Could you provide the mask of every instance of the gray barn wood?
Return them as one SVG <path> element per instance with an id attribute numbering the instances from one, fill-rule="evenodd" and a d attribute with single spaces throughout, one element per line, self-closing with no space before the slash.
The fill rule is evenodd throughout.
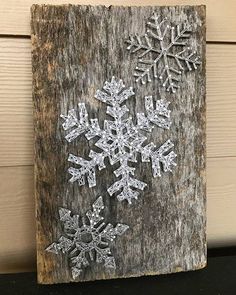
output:
<path id="1" fill-rule="evenodd" d="M 160 274 L 199 269 L 206 265 L 205 158 L 205 6 L 159 7 L 133 7 L 75 6 L 71 5 L 59 6 L 45 6 L 33 5 L 32 10 L 32 55 L 35 144 L 35 187 L 36 207 L 38 283 L 59 283 L 72 281 L 66 255 L 56 255 L 44 251 L 47 246 L 58 239 L 63 232 L 58 217 L 58 207 L 65 207 L 77 214 L 83 214 L 89 209 L 98 196 L 103 196 L 105 203 L 104 216 L 106 221 L 115 224 L 119 222 L 130 225 L 130 229 L 114 243 L 112 249 L 116 260 L 117 268 L 114 272 L 107 272 L 102 264 L 96 264 L 85 269 L 77 281 L 81 281 Z M 133 86 L 136 94 L 135 98 L 129 99 L 127 104 L 132 115 L 144 111 L 144 96 L 153 95 L 155 99 L 164 98 L 171 101 L 172 119 L 172 127 L 168 130 L 155 129 L 149 139 L 160 145 L 170 138 L 175 144 L 174 150 L 177 155 L 177 164 L 172 173 L 163 173 L 161 178 L 153 178 L 150 163 L 139 163 L 136 168 L 137 178 L 149 184 L 131 206 L 108 195 L 107 189 L 115 179 L 113 172 L 114 168 L 109 165 L 97 174 L 97 186 L 93 188 L 68 183 L 69 176 L 66 171 L 69 166 L 67 159 L 69 152 L 86 158 L 90 147 L 84 138 L 69 144 L 64 138 L 65 133 L 61 127 L 60 114 L 67 114 L 68 110 L 77 107 L 78 102 L 86 102 L 90 117 L 98 117 L 101 123 L 107 116 L 105 112 L 106 106 L 94 98 L 95 91 L 101 88 L 106 80 L 110 80 L 112 76 L 122 79 L 126 86 Z M 198 51 L 203 63 L 198 70 L 183 75 L 180 89 L 174 94 L 166 93 L 157 81 L 142 86 L 135 83 L 132 73 L 137 63 L 137 57 L 130 54 L 124 41 L 131 34 L 144 34 L 145 24 L 154 11 L 162 17 L 169 16 L 174 24 L 182 22 L 190 23 L 195 27 L 189 43 Z"/>

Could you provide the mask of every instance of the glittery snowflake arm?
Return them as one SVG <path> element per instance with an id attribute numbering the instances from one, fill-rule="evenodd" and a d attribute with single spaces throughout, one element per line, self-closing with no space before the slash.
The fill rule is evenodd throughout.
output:
<path id="1" fill-rule="evenodd" d="M 89 158 L 90 156 L 91 160 L 86 160 L 80 157 L 78 157 L 72 154 L 69 154 L 68 161 L 78 165 L 81 167 L 79 169 L 72 167 L 69 168 L 68 171 L 71 175 L 72 176 L 69 181 L 73 183 L 73 182 L 78 181 L 78 184 L 81 186 L 85 184 L 85 179 L 87 178 L 88 183 L 89 187 L 94 187 L 96 184 L 96 168 L 97 166 L 99 170 L 101 170 L 105 167 L 104 160 L 106 156 L 107 156 L 105 152 L 103 153 L 97 153 L 93 151 L 90 151 Z"/>
<path id="2" fill-rule="evenodd" d="M 70 142 L 88 130 L 89 130 L 89 127 L 88 114 L 84 103 L 80 103 L 78 104 L 79 110 L 79 120 L 77 117 L 75 109 L 69 110 L 68 115 L 61 115 L 61 119 L 62 117 L 64 120 L 64 124 L 63 122 L 62 126 L 65 131 L 69 131 L 69 132 L 65 137 L 68 142 Z"/>
<path id="3" fill-rule="evenodd" d="M 136 77 L 136 82 L 140 82 L 144 84 L 152 81 L 152 74 L 155 79 L 159 78 L 163 86 L 166 90 L 174 93 L 179 86 L 177 85 L 180 80 L 180 75 L 184 69 L 190 71 L 197 68 L 200 63 L 199 58 L 194 51 L 191 50 L 183 40 L 190 38 L 191 29 L 185 27 L 181 30 L 179 25 L 172 27 L 166 24 L 167 20 L 165 19 L 159 22 L 159 16 L 154 13 L 149 22 L 147 22 L 147 30 L 145 36 L 131 36 L 125 41 L 129 44 L 127 48 L 132 53 L 138 53 L 138 64 L 133 75 Z M 172 48 L 177 48 L 177 51 L 173 52 Z M 163 67 L 159 66 L 160 61 Z M 178 49 L 180 46 L 182 49 Z"/>
<path id="4" fill-rule="evenodd" d="M 146 96 L 145 99 L 145 109 L 147 114 L 146 117 L 144 113 L 139 113 L 137 114 L 138 126 L 139 128 L 147 131 L 151 131 L 154 127 L 153 124 L 165 129 L 169 129 L 171 124 L 170 115 L 171 111 L 168 108 L 170 102 L 162 100 L 157 100 L 156 102 L 156 106 L 154 109 L 154 104 L 152 96 Z"/>
<path id="5" fill-rule="evenodd" d="M 112 224 L 103 222 L 104 218 L 100 215 L 102 210 L 104 209 L 104 205 L 102 197 L 99 197 L 92 206 L 92 210 L 87 211 L 86 215 L 87 219 L 83 216 L 80 224 L 79 219 L 79 215 L 71 215 L 71 211 L 64 208 L 60 208 L 59 211 L 60 220 L 63 224 L 63 230 L 65 236 L 61 236 L 58 241 L 53 243 L 44 250 L 58 255 L 61 251 L 64 254 L 68 253 L 67 257 L 70 257 L 70 265 L 72 278 L 75 279 L 79 276 L 83 268 L 89 266 L 91 261 L 96 260 L 97 263 L 103 263 L 106 269 L 115 269 L 116 267 L 115 259 L 111 252 L 110 245 L 117 236 L 122 236 L 129 227 L 129 226 L 119 223 L 114 227 Z"/>
<path id="6" fill-rule="evenodd" d="M 114 241 L 117 237 L 123 235 L 124 233 L 129 227 L 128 225 L 118 223 L 115 227 L 112 224 L 108 223 L 104 230 L 101 232 L 101 236 L 105 239 L 110 241 Z"/>
<path id="7" fill-rule="evenodd" d="M 108 192 L 111 196 L 116 193 L 119 192 L 118 196 L 117 194 L 117 199 L 120 201 L 127 200 L 129 204 L 131 204 L 133 199 L 137 199 L 137 198 L 139 194 L 138 190 L 143 190 L 147 184 L 143 182 L 132 177 L 134 174 L 135 169 L 129 166 L 128 166 L 127 162 L 124 162 L 118 169 L 114 171 L 116 177 L 120 177 L 121 175 L 121 179 L 117 181 L 111 186 L 108 188 Z"/>
<path id="8" fill-rule="evenodd" d="M 81 135 L 85 134 L 85 137 L 89 140 L 96 136 L 101 136 L 102 134 L 102 129 L 101 131 L 97 118 L 88 120 L 88 114 L 84 103 L 79 103 L 78 106 L 79 110 L 79 114 L 78 118 L 75 109 L 69 110 L 68 115 L 61 115 L 61 118 L 64 119 L 62 126 L 65 131 L 69 131 L 65 137 L 65 139 L 69 142 L 71 142 Z"/>
<path id="9" fill-rule="evenodd" d="M 104 205 L 102 197 L 100 196 L 94 203 L 92 206 L 92 210 L 87 211 L 86 215 L 88 218 L 90 222 L 90 225 L 93 226 L 97 225 L 98 223 L 104 219 L 101 215 L 100 217 L 100 212 L 104 209 Z"/>
<path id="10" fill-rule="evenodd" d="M 164 172 L 168 171 L 172 172 L 172 167 L 177 165 L 174 161 L 177 155 L 171 150 L 175 145 L 168 139 L 161 147 L 157 148 L 153 142 L 150 143 L 145 146 L 137 145 L 137 151 L 141 154 L 143 162 L 147 162 L 151 161 L 152 165 L 153 177 L 161 176 L 161 164 L 162 164 Z M 169 129 L 171 124 L 170 115 L 171 112 L 168 108 L 169 102 L 162 100 L 157 100 L 155 109 L 152 96 L 145 96 L 145 108 L 147 115 L 143 113 L 137 114 L 138 123 L 136 128 L 143 130 L 151 132 L 155 124 L 156 125 L 165 129 Z"/>
<path id="11" fill-rule="evenodd" d="M 125 89 L 125 85 L 124 85 L 122 80 L 116 81 L 114 75 L 111 80 L 111 82 L 106 81 L 102 89 L 106 91 L 97 90 L 95 97 L 96 98 L 101 101 L 105 103 L 114 107 L 120 106 L 122 103 L 134 94 L 132 87 Z M 119 111 L 117 109 L 117 115 L 119 115 Z"/>
<path id="12" fill-rule="evenodd" d="M 166 142 L 157 149 L 155 145 L 151 143 L 146 146 L 141 150 L 142 160 L 144 162 L 148 162 L 151 160 L 152 165 L 153 177 L 161 177 L 161 168 L 160 163 L 161 165 L 162 163 L 164 172 L 168 171 L 172 172 L 172 167 L 177 165 L 174 161 L 177 155 L 172 151 L 171 150 L 174 146 L 174 144 L 169 140 L 166 141 Z"/>
<path id="13" fill-rule="evenodd" d="M 79 215 L 77 215 L 71 216 L 71 211 L 67 209 L 63 208 L 59 208 L 59 211 L 60 221 L 63 221 L 65 233 L 70 236 L 70 232 L 71 230 L 75 230 L 78 228 L 79 224 Z M 73 246 L 73 242 L 69 239 L 63 236 L 61 236 L 58 241 L 53 243 L 46 248 L 46 251 L 51 252 L 57 254 L 61 251 L 63 252 L 61 253 L 66 253 L 70 251 L 71 247 Z"/>

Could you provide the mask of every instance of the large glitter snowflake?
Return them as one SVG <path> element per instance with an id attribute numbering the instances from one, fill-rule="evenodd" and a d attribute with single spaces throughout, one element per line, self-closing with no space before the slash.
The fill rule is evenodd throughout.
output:
<path id="1" fill-rule="evenodd" d="M 98 263 L 103 263 L 106 269 L 115 269 L 116 265 L 114 257 L 111 252 L 109 244 L 116 239 L 117 236 L 121 236 L 129 227 L 128 225 L 118 223 L 115 227 L 111 223 L 106 224 L 102 222 L 104 218 L 99 213 L 104 209 L 103 198 L 99 197 L 92 206 L 92 210 L 87 211 L 86 215 L 87 219 L 83 217 L 80 222 L 79 215 L 71 215 L 71 211 L 64 208 L 59 208 L 59 214 L 60 220 L 63 224 L 64 231 L 64 235 L 61 236 L 58 241 L 53 243 L 46 248 L 46 251 L 56 254 L 62 253 L 67 254 L 70 259 L 70 266 L 73 279 L 79 276 L 82 271 L 82 268 L 88 266 L 93 259 Z"/>
<path id="2" fill-rule="evenodd" d="M 117 82 L 113 76 L 111 82 L 105 82 L 103 91 L 97 90 L 95 97 L 108 105 L 106 113 L 114 119 L 112 120 L 104 120 L 104 126 L 102 130 L 98 123 L 98 119 L 88 119 L 88 114 L 84 103 L 79 103 L 79 119 L 74 109 L 69 111 L 67 116 L 61 115 L 64 120 L 63 126 L 64 130 L 70 130 L 65 137 L 69 143 L 79 136 L 85 134 L 87 140 L 97 137 L 98 139 L 95 144 L 102 152 L 96 152 L 91 150 L 89 154 L 90 160 L 89 160 L 70 154 L 68 160 L 73 163 L 79 165 L 79 168 L 71 167 L 67 171 L 72 175 L 70 182 L 78 181 L 79 185 L 84 185 L 86 177 L 90 188 L 96 186 L 96 169 L 100 170 L 106 167 L 104 161 L 107 157 L 111 165 L 119 163 L 119 168 L 114 171 L 115 176 L 119 179 L 108 188 L 109 195 L 117 194 L 118 200 L 127 200 L 130 204 L 133 199 L 137 199 L 139 192 L 138 190 L 143 190 L 147 184 L 133 177 L 136 168 L 130 166 L 128 162 L 137 162 L 137 155 L 140 154 L 143 162 L 151 162 L 153 174 L 154 177 L 161 176 L 161 165 L 165 173 L 172 170 L 172 166 L 177 165 L 174 161 L 176 154 L 171 150 L 174 145 L 169 139 L 164 144 L 157 148 L 153 142 L 145 145 L 146 138 L 142 131 L 151 132 L 155 125 L 165 129 L 169 129 L 171 123 L 170 118 L 169 102 L 162 100 L 157 100 L 155 107 L 151 96 L 145 97 L 145 103 L 146 115 L 143 113 L 137 113 L 137 124 L 134 124 L 131 116 L 127 116 L 128 110 L 127 106 L 123 104 L 127 99 L 134 95 L 132 88 L 126 88 L 121 80 Z"/>
<path id="3" fill-rule="evenodd" d="M 184 26 L 181 30 L 180 25 L 173 27 L 166 24 L 167 18 L 159 22 L 159 17 L 155 12 L 147 23 L 146 35 L 142 36 L 137 35 L 131 36 L 125 41 L 130 45 L 126 48 L 133 53 L 138 52 L 138 64 L 133 75 L 136 77 L 136 82 L 140 82 L 144 84 L 147 82 L 151 82 L 152 78 L 159 78 L 162 86 L 169 92 L 175 93 L 177 88 L 179 88 L 178 82 L 180 81 L 181 74 L 185 69 L 189 71 L 195 70 L 200 63 L 199 58 L 191 48 L 186 46 L 188 44 L 183 41 L 190 37 L 191 29 Z"/>

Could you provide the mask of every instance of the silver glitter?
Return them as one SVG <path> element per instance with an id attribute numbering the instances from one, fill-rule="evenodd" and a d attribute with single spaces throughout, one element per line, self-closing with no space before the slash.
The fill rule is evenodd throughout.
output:
<path id="1" fill-rule="evenodd" d="M 83 268 L 89 266 L 90 262 L 95 260 L 98 263 L 103 263 L 106 269 L 115 269 L 116 267 L 115 259 L 111 252 L 110 243 L 114 241 L 117 236 L 121 236 L 130 227 L 126 225 L 118 223 L 115 227 L 111 223 L 105 224 L 103 221 L 104 218 L 99 214 L 104 208 L 103 200 L 101 196 L 92 204 L 92 210 L 87 211 L 86 218 L 81 218 L 81 222 L 79 216 L 80 215 L 72 215 L 70 210 L 63 208 L 59 208 L 59 214 L 60 220 L 63 224 L 63 230 L 64 234 L 58 240 L 47 247 L 46 251 L 56 254 L 62 253 L 67 254 L 70 260 L 70 265 L 72 278 L 75 279 L 79 276 Z"/>
<path id="2" fill-rule="evenodd" d="M 127 99 L 134 95 L 132 88 L 125 88 L 122 80 L 116 81 L 114 76 L 110 82 L 105 82 L 102 92 L 99 89 L 94 97 L 108 105 L 106 113 L 111 116 L 114 120 L 104 120 L 104 126 L 101 130 L 97 119 L 88 120 L 88 115 L 84 104 L 79 104 L 79 119 L 77 118 L 75 110 L 69 111 L 68 116 L 61 116 L 64 119 L 63 128 L 69 131 L 65 138 L 70 142 L 84 133 L 88 141 L 96 137 L 98 138 L 95 144 L 102 152 L 89 151 L 89 160 L 70 154 L 67 160 L 79 166 L 79 168 L 69 167 L 68 172 L 72 175 L 70 182 L 78 181 L 79 185 L 84 185 L 87 177 L 88 186 L 93 188 L 96 184 L 96 168 L 100 170 L 106 167 L 104 161 L 107 157 L 111 165 L 119 163 L 119 168 L 114 171 L 115 176 L 119 179 L 108 188 L 108 192 L 111 196 L 116 194 L 119 201 L 126 200 L 131 203 L 133 199 L 137 199 L 140 190 L 144 189 L 147 184 L 133 177 L 135 171 L 134 167 L 129 166 L 129 162 L 137 162 L 137 155 L 140 154 L 143 162 L 151 162 L 153 174 L 154 177 L 161 176 L 161 164 L 164 171 L 172 171 L 172 166 L 177 165 L 174 161 L 176 154 L 170 150 L 175 145 L 168 139 L 164 144 L 157 148 L 154 143 L 144 144 L 147 138 L 141 133 L 146 132 L 151 132 L 155 125 L 168 130 L 171 124 L 170 117 L 169 102 L 162 100 L 157 100 L 155 107 L 152 96 L 145 96 L 145 106 L 146 114 L 142 113 L 137 113 L 137 124 L 135 125 L 132 118 L 126 115 L 129 111 L 126 105 L 122 105 Z"/>
<path id="3" fill-rule="evenodd" d="M 151 82 L 153 78 L 159 78 L 161 85 L 169 92 L 175 93 L 179 87 L 178 82 L 180 82 L 181 75 L 184 70 L 191 71 L 197 69 L 197 66 L 201 64 L 197 55 L 191 48 L 187 47 L 187 43 L 183 40 L 190 39 L 191 29 L 192 28 L 184 26 L 181 30 L 180 25 L 173 27 L 167 24 L 167 18 L 159 22 L 159 16 L 155 12 L 147 23 L 146 35 L 142 36 L 137 35 L 131 36 L 125 41 L 130 45 L 126 48 L 133 53 L 138 52 L 138 64 L 133 75 L 136 77 L 136 82 L 140 82 L 144 84 L 147 82 Z"/>

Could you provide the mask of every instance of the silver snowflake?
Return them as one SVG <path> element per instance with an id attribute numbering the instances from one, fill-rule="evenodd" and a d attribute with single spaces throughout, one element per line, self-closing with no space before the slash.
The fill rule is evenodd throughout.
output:
<path id="1" fill-rule="evenodd" d="M 73 279 L 76 279 L 82 271 L 82 268 L 88 266 L 93 259 L 98 263 L 103 263 L 106 269 L 115 269 L 116 265 L 114 257 L 111 252 L 109 244 L 116 239 L 117 236 L 120 236 L 130 227 L 126 225 L 118 223 L 115 227 L 111 223 L 106 224 L 102 222 L 104 218 L 99 213 L 104 209 L 103 198 L 99 197 L 92 206 L 92 210 L 87 211 L 86 216 L 88 218 L 81 218 L 81 223 L 80 220 L 79 215 L 72 215 L 70 210 L 63 208 L 59 208 L 59 213 L 60 221 L 63 223 L 64 233 L 58 240 L 47 247 L 46 251 L 56 254 L 62 253 L 67 254 L 70 259 L 70 266 Z"/>
<path id="2" fill-rule="evenodd" d="M 152 80 L 152 76 L 159 79 L 163 87 L 169 92 L 175 93 L 177 88 L 179 88 L 178 82 L 180 81 L 181 74 L 185 69 L 189 71 L 195 70 L 200 63 L 199 58 L 196 54 L 196 52 L 191 50 L 191 48 L 186 46 L 187 44 L 184 40 L 190 38 L 191 28 L 184 26 L 181 30 L 180 25 L 173 27 L 166 24 L 167 18 L 159 22 L 159 17 L 155 12 L 147 23 L 146 35 L 142 36 L 137 35 L 131 36 L 125 41 L 130 45 L 126 48 L 133 53 L 138 52 L 138 64 L 133 75 L 136 77 L 136 82 L 140 82 L 143 84 Z"/>
<path id="3" fill-rule="evenodd" d="M 175 145 L 168 139 L 164 144 L 157 148 L 153 142 L 145 145 L 146 138 L 142 131 L 151 132 L 155 125 L 165 129 L 169 129 L 171 123 L 170 118 L 169 102 L 162 100 L 157 100 L 155 108 L 152 96 L 145 97 L 145 103 L 146 115 L 143 113 L 137 113 L 137 124 L 134 124 L 131 116 L 127 116 L 128 110 L 127 106 L 123 104 L 127 99 L 134 95 L 133 88 L 126 88 L 121 80 L 117 82 L 113 76 L 111 82 L 105 82 L 103 91 L 97 90 L 95 97 L 108 105 L 106 113 L 111 116 L 114 120 L 104 120 L 104 126 L 102 130 L 98 123 L 98 119 L 88 119 L 88 114 L 84 103 L 79 103 L 79 119 L 74 109 L 70 110 L 67 116 L 61 115 L 64 120 L 63 126 L 64 130 L 70 130 L 65 137 L 69 143 L 79 136 L 84 134 L 88 141 L 95 137 L 98 138 L 95 144 L 102 152 L 89 151 L 89 160 L 70 154 L 68 160 L 73 163 L 79 165 L 79 168 L 69 167 L 68 172 L 72 175 L 70 182 L 78 181 L 79 185 L 84 185 L 86 177 L 90 188 L 96 186 L 96 169 L 100 170 L 106 167 L 104 161 L 107 157 L 111 165 L 119 163 L 119 168 L 114 171 L 115 176 L 119 179 L 108 188 L 109 195 L 117 194 L 118 201 L 125 200 L 131 203 L 132 199 L 136 199 L 139 193 L 138 190 L 143 190 L 147 184 L 133 177 L 135 171 L 134 167 L 129 166 L 129 162 L 137 162 L 137 155 L 140 154 L 143 162 L 151 162 L 154 177 L 161 176 L 161 165 L 164 171 L 172 171 L 172 166 L 177 164 L 174 161 L 176 154 L 170 149 Z"/>

